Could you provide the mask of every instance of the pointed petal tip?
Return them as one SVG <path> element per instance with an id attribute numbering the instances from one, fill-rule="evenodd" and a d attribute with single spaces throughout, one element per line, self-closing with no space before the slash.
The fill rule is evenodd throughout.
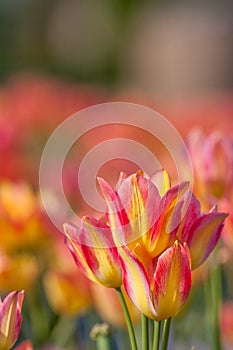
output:
<path id="1" fill-rule="evenodd" d="M 115 191 L 113 189 L 108 183 L 108 182 L 103 179 L 104 178 L 98 177 L 97 178 L 98 182 L 103 195 L 105 199 L 105 200 L 110 201 L 114 200 L 116 195 L 115 196 Z"/>
<path id="2" fill-rule="evenodd" d="M 71 239 L 75 240 L 77 239 L 77 235 L 79 231 L 77 227 L 74 224 L 66 222 L 66 223 L 63 224 L 63 228 L 65 235 L 67 239 Z"/>

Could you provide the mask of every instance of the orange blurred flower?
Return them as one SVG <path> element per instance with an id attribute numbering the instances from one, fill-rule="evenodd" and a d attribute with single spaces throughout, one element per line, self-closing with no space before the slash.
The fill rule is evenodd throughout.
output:
<path id="1" fill-rule="evenodd" d="M 92 303 L 89 280 L 77 269 L 72 258 L 63 242 L 63 237 L 58 236 L 54 241 L 51 252 L 50 261 L 44 276 L 43 279 L 46 296 L 51 307 L 57 314 L 73 316 L 79 315 L 91 307 Z"/>
<path id="2" fill-rule="evenodd" d="M 45 213 L 42 211 L 39 199 L 28 184 L 24 183 L 15 183 L 3 180 L 0 184 L 0 228 L 2 233 L 0 237 L 1 256 L 3 260 L 0 270 L 0 289 L 6 290 L 17 289 L 27 289 L 34 283 L 39 274 L 47 263 L 46 261 L 51 246 L 52 238 L 45 227 Z"/>
<path id="3" fill-rule="evenodd" d="M 45 275 L 44 280 L 44 285 L 46 294 L 50 305 L 55 312 L 62 315 L 76 316 L 86 311 L 90 307 L 91 303 L 91 298 L 90 293 L 89 284 L 87 280 L 83 275 L 83 274 L 76 269 L 73 273 L 49 270 Z"/>
<path id="4" fill-rule="evenodd" d="M 49 235 L 45 230 L 42 223 L 44 214 L 41 209 L 39 198 L 34 194 L 30 186 L 25 183 L 16 183 L 5 181 L 0 182 L 0 228 L 3 233 L 0 237 L 0 246 L 8 252 L 13 252 L 20 249 L 32 249 L 34 252 L 44 248 L 48 244 Z"/>

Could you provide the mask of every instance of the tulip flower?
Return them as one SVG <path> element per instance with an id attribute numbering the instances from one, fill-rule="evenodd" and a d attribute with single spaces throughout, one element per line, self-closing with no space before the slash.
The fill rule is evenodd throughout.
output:
<path id="1" fill-rule="evenodd" d="M 20 331 L 21 320 L 22 320 L 21 314 L 21 310 L 24 297 L 24 291 L 19 292 L 16 291 L 9 293 L 3 301 L 0 298 L 0 350 L 9 350 L 15 343 L 18 338 Z"/>
<path id="2" fill-rule="evenodd" d="M 59 315 L 77 316 L 84 313 L 91 305 L 90 282 L 82 272 L 78 270 L 70 253 L 64 243 L 64 241 L 60 235 L 54 243 L 52 247 L 53 248 L 50 254 L 50 263 L 43 277 L 43 283 L 48 303 L 53 310 Z"/>
<path id="3" fill-rule="evenodd" d="M 177 314 L 187 299 L 191 286 L 191 270 L 202 264 L 213 250 L 219 239 L 223 227 L 223 223 L 227 215 L 223 213 L 217 213 L 215 207 L 209 212 L 201 213 L 199 202 L 189 189 L 189 182 L 183 182 L 171 188 L 168 174 L 164 171 L 159 171 L 150 177 L 141 171 L 128 177 L 121 173 L 115 190 L 104 180 L 99 178 L 99 184 L 108 207 L 104 222 L 88 217 L 83 218 L 80 230 L 69 224 L 64 225 L 68 246 L 78 266 L 91 280 L 109 287 L 115 287 L 122 300 L 122 292 L 120 288 L 123 276 L 123 286 L 128 296 L 145 317 L 158 321 L 168 319 Z M 126 314 L 132 349 L 136 349 L 135 339 L 129 319 L 129 314 Z M 146 322 L 142 321 L 144 330 L 143 342 L 146 349 Z M 125 311 L 125 302 L 123 307 Z"/>
<path id="4" fill-rule="evenodd" d="M 20 250 L 35 250 L 38 252 L 44 251 L 48 244 L 51 237 L 47 232 L 44 225 L 45 217 L 45 212 L 42 211 L 41 204 L 37 195 L 33 191 L 31 187 L 28 183 L 19 182 L 17 183 L 6 181 L 0 181 L 0 221 L 1 229 L 6 233 L 0 237 L 0 245 L 5 251 L 11 253 Z"/>
<path id="5" fill-rule="evenodd" d="M 169 188 L 169 182 L 165 171 L 158 171 L 150 178 L 142 172 L 139 172 L 121 180 L 115 192 L 103 179 L 99 179 L 100 186 L 107 202 L 108 209 L 107 216 L 116 245 L 126 244 L 132 251 L 136 249 L 138 255 L 140 249 L 144 259 L 146 255 L 145 250 L 153 258 L 157 256 L 174 243 L 176 239 L 187 244 L 190 250 L 192 266 L 192 270 L 202 264 L 213 250 L 219 239 L 227 213 L 217 213 L 215 206 L 211 211 L 201 214 L 199 202 L 189 189 L 189 185 L 186 181 L 174 187 Z"/>
<path id="6" fill-rule="evenodd" d="M 150 267 L 145 268 L 144 263 L 132 252 L 127 247 L 121 248 L 121 261 L 123 269 L 123 281 L 125 289 L 128 295 L 133 302 L 140 310 L 144 314 L 148 317 L 154 320 L 159 321 L 176 315 L 187 299 L 191 286 L 191 275 L 189 251 L 187 247 L 176 241 L 173 246 L 167 249 L 156 259 L 151 259 Z"/>
<path id="7" fill-rule="evenodd" d="M 121 286 L 122 282 L 122 276 L 119 258 L 117 248 L 113 246 L 113 242 L 110 229 L 107 225 L 93 218 L 83 217 L 80 231 L 75 226 L 68 224 L 64 224 L 64 229 L 66 237 L 66 243 L 77 265 L 86 276 L 91 280 L 109 287 L 117 288 Z"/>
<path id="8" fill-rule="evenodd" d="M 199 195 L 206 201 L 211 201 L 210 197 L 221 198 L 229 195 L 229 185 L 232 189 L 233 177 L 233 140 L 217 131 L 213 132 L 208 136 L 205 135 L 198 129 L 191 132 L 188 137 L 187 144 L 189 149 L 193 164 L 195 178 L 195 182 L 194 184 Z"/>
<path id="9" fill-rule="evenodd" d="M 156 256 L 169 246 L 173 244 L 175 240 L 175 230 L 178 224 L 175 213 L 177 204 L 181 201 L 183 196 L 188 188 L 188 183 L 185 182 L 168 190 L 169 186 L 169 182 L 167 179 L 167 173 L 163 171 L 157 172 L 150 178 L 142 172 L 138 172 L 121 181 L 115 192 L 102 178 L 98 179 L 102 191 L 107 204 L 107 219 L 111 228 L 114 239 L 116 245 L 126 244 L 132 250 L 139 244 L 145 248 L 152 257 Z"/>
<path id="10" fill-rule="evenodd" d="M 201 265 L 208 257 L 215 247 L 219 241 L 224 224 L 224 221 L 228 214 L 216 212 L 216 207 L 214 207 L 208 212 L 201 213 L 200 208 L 200 203 L 193 194 L 191 194 L 189 205 L 185 214 L 182 220 L 179 225 L 176 235 L 179 240 L 186 243 L 190 250 L 191 261 L 191 265 L 192 269 L 194 269 Z M 181 212 L 183 210 L 180 208 Z"/>
<path id="11" fill-rule="evenodd" d="M 83 313 L 90 307 L 91 303 L 91 299 L 88 281 L 84 275 L 80 272 L 78 275 L 77 271 L 68 273 L 63 272 L 54 270 L 50 270 L 46 272 L 44 279 L 44 285 L 46 294 L 50 305 L 55 312 L 59 314 L 66 315 L 76 316 Z"/>

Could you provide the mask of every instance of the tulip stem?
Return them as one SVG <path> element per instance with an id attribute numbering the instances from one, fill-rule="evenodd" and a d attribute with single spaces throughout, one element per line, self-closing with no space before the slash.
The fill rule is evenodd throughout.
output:
<path id="1" fill-rule="evenodd" d="M 164 322 L 163 332 L 162 339 L 162 350 L 167 350 L 168 343 L 169 337 L 170 327 L 171 321 L 171 317 L 167 319 Z"/>
<path id="2" fill-rule="evenodd" d="M 210 345 L 212 341 L 212 302 L 210 297 L 211 293 L 210 283 L 209 278 L 209 276 L 207 276 L 207 278 L 205 282 L 204 283 L 204 288 L 205 306 L 206 309 L 205 316 L 206 329 L 207 341 Z"/>
<path id="3" fill-rule="evenodd" d="M 117 293 L 121 303 L 124 314 L 127 327 L 129 335 L 131 346 L 131 350 L 135 350 L 139 349 L 137 347 L 136 339 L 132 322 L 127 306 L 122 292 L 120 287 L 118 288 L 116 288 Z"/>
<path id="4" fill-rule="evenodd" d="M 221 288 L 222 284 L 221 275 L 221 264 L 210 270 L 210 286 L 212 299 L 213 317 L 213 323 L 214 349 L 217 350 L 221 350 L 222 348 L 221 343 L 221 339 L 219 325 L 219 315 L 221 299 Z"/>
<path id="5" fill-rule="evenodd" d="M 153 345 L 152 350 L 159 350 L 160 340 L 160 334 L 161 326 L 161 322 L 154 321 L 154 330 L 153 341 Z"/>
<path id="6" fill-rule="evenodd" d="M 142 349 L 144 350 L 148 350 L 149 348 L 149 342 L 148 325 L 148 319 L 143 313 L 141 316 L 142 335 Z"/>

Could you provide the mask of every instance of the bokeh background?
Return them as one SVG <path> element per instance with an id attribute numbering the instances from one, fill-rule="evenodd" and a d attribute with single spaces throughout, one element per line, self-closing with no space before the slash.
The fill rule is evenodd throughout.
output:
<path id="1" fill-rule="evenodd" d="M 86 0 L 0 0 L 0 217 L 1 232 L 0 243 L 0 291 L 3 296 L 10 290 L 22 288 L 26 290 L 26 299 L 21 339 L 31 339 L 36 349 L 51 345 L 67 349 L 79 348 L 85 350 L 93 348 L 93 342 L 87 339 L 91 325 L 100 318 L 113 324 L 118 342 L 122 341 L 122 321 L 120 313 L 114 320 L 113 310 L 117 308 L 114 297 L 109 296 L 109 308 L 105 309 L 101 302 L 103 293 L 83 280 L 63 246 L 63 236 L 52 227 L 40 202 L 38 176 L 40 158 L 47 139 L 59 123 L 82 108 L 99 103 L 113 101 L 130 101 L 152 107 L 166 117 L 177 129 L 185 140 L 192 128 L 198 127 L 208 134 L 215 129 L 232 138 L 233 123 L 233 1 L 192 1 Z M 80 163 L 82 156 L 98 142 L 115 137 L 129 137 L 141 142 L 156 154 L 163 148 L 158 142 L 139 130 L 115 127 L 93 131 L 80 140 L 68 160 L 64 174 L 64 186 L 67 196 L 74 207 L 80 213 L 90 211 L 80 197 L 73 168 Z M 195 308 L 178 318 L 175 332 L 177 349 L 198 344 L 202 348 L 208 349 L 208 342 L 203 325 L 202 292 L 197 288 L 193 297 Z M 122 167 L 129 172 L 136 170 L 135 165 L 116 161 L 99 172 L 113 184 Z M 160 151 L 161 164 L 169 168 L 170 160 L 164 151 Z M 233 297 L 231 285 L 225 293 L 227 298 Z M 53 180 L 54 175 L 52 165 L 48 176 Z M 61 337 L 61 329 L 66 329 L 65 336 Z M 228 343 L 233 337 L 232 333 L 227 338 Z M 228 276 L 233 270 L 228 267 Z"/>

